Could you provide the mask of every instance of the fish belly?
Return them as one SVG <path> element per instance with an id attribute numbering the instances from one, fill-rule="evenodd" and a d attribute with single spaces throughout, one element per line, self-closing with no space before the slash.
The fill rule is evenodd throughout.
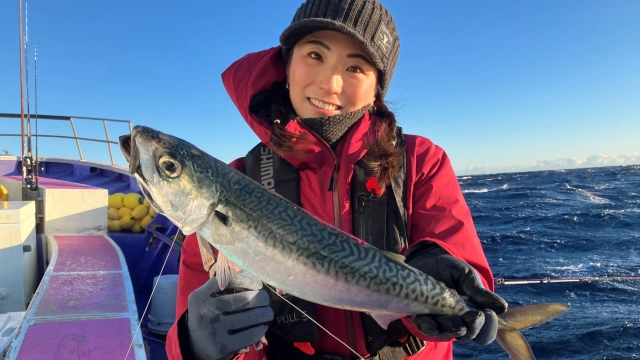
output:
<path id="1" fill-rule="evenodd" d="M 266 284 L 307 301 L 335 308 L 371 313 L 406 314 L 419 314 L 430 313 L 449 314 L 449 310 L 432 306 L 427 303 L 416 301 L 386 292 L 383 287 L 374 285 L 386 279 L 375 279 L 376 274 L 372 274 L 371 281 L 360 284 L 354 284 L 353 274 L 335 272 L 332 274 L 326 271 L 326 267 L 314 266 L 303 258 L 304 250 L 293 254 L 289 251 L 285 251 L 285 246 L 279 249 L 269 245 L 261 237 L 244 230 L 236 230 L 229 235 L 236 240 L 233 244 L 224 244 L 216 241 L 209 227 L 205 227 L 200 234 L 233 263 L 262 280 Z"/>

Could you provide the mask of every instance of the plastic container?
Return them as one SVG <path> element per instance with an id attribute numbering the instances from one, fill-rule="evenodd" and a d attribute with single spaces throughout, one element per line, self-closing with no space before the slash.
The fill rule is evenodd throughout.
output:
<path id="1" fill-rule="evenodd" d="M 150 332 L 161 335 L 166 335 L 175 321 L 176 310 L 178 275 L 161 275 L 158 282 L 158 277 L 154 277 L 154 285 L 159 282 L 153 294 L 149 313 L 147 326 Z"/>

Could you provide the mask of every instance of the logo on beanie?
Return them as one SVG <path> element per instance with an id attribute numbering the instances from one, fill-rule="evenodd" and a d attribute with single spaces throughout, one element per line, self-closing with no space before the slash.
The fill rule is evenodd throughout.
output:
<path id="1" fill-rule="evenodd" d="M 374 40 L 376 44 L 380 47 L 386 56 L 393 43 L 392 37 L 388 29 L 384 23 L 380 23 L 380 25 L 376 33 Z"/>

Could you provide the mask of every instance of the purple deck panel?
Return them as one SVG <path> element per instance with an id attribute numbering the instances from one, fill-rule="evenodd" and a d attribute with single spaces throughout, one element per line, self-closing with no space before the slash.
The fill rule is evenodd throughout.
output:
<path id="1" fill-rule="evenodd" d="M 58 246 L 58 257 L 54 268 L 54 272 L 71 272 L 94 271 L 118 271 L 122 270 L 122 264 L 114 246 L 104 236 L 100 235 L 66 236 L 55 235 L 54 237 Z"/>
<path id="2" fill-rule="evenodd" d="M 136 309 L 130 305 L 135 302 L 131 288 L 128 270 L 121 263 L 123 259 L 112 242 L 102 235 L 87 235 L 63 236 L 53 235 L 57 248 L 57 254 L 55 261 L 47 271 L 47 283 L 34 300 L 34 307 L 28 313 L 26 319 L 29 323 L 14 359 L 54 359 L 58 360 L 77 359 L 124 359 L 133 338 L 132 327 L 137 326 L 138 318 Z M 139 333 L 136 342 L 125 359 L 129 360 L 146 358 Z"/>
<path id="3" fill-rule="evenodd" d="M 92 188 L 99 188 L 106 189 L 110 195 L 117 192 L 129 193 L 134 191 L 142 195 L 136 180 L 129 174 L 128 169 L 123 167 L 89 162 L 81 162 L 71 163 L 63 161 L 61 162 L 52 159 L 40 161 L 39 166 L 41 170 L 39 174 L 39 185 L 52 188 L 62 185 L 63 188 L 67 188 L 70 184 L 83 185 Z M 12 158 L 11 160 L 0 160 L 0 176 L 14 177 L 21 180 L 21 162 Z"/>
<path id="4" fill-rule="evenodd" d="M 101 274 L 53 274 L 50 279 L 46 290 L 35 312 L 35 316 L 86 315 L 94 315 L 104 313 L 117 313 L 126 312 L 128 309 L 122 273 L 103 273 Z"/>
<path id="5" fill-rule="evenodd" d="M 40 186 L 49 189 L 96 189 L 95 187 L 89 186 L 82 184 L 66 181 L 41 177 L 39 177 L 38 184 Z M 0 175 L 2 177 L 13 180 L 22 181 L 22 177 L 19 175 Z"/>
<path id="6" fill-rule="evenodd" d="M 79 360 L 83 359 L 104 360 L 124 359 L 132 339 L 130 320 L 125 318 L 116 318 L 112 319 L 81 320 L 71 321 L 43 322 L 30 326 L 16 359 L 23 360 L 43 359 L 68 360 Z M 133 349 L 125 359 L 130 360 L 135 359 Z"/>

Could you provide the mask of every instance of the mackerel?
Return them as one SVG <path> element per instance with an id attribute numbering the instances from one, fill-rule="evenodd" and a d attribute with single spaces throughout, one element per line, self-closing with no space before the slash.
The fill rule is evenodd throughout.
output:
<path id="1" fill-rule="evenodd" d="M 408 315 L 430 314 L 460 316 L 476 308 L 473 304 L 431 277 L 404 263 L 400 255 L 384 252 L 319 219 L 226 164 L 184 140 L 144 126 L 135 126 L 130 135 L 121 136 L 119 140 L 121 150 L 142 192 L 154 208 L 174 223 L 187 235 L 195 233 L 218 250 L 214 272 L 222 289 L 229 282 L 234 271 L 243 270 L 257 277 L 266 284 L 305 300 L 331 307 L 368 313 L 385 329 L 390 322 Z M 546 322 L 569 310 L 568 304 L 547 303 L 512 308 L 499 317 L 499 328 L 496 340 L 513 359 L 535 359 L 530 347 L 519 331 Z"/>

